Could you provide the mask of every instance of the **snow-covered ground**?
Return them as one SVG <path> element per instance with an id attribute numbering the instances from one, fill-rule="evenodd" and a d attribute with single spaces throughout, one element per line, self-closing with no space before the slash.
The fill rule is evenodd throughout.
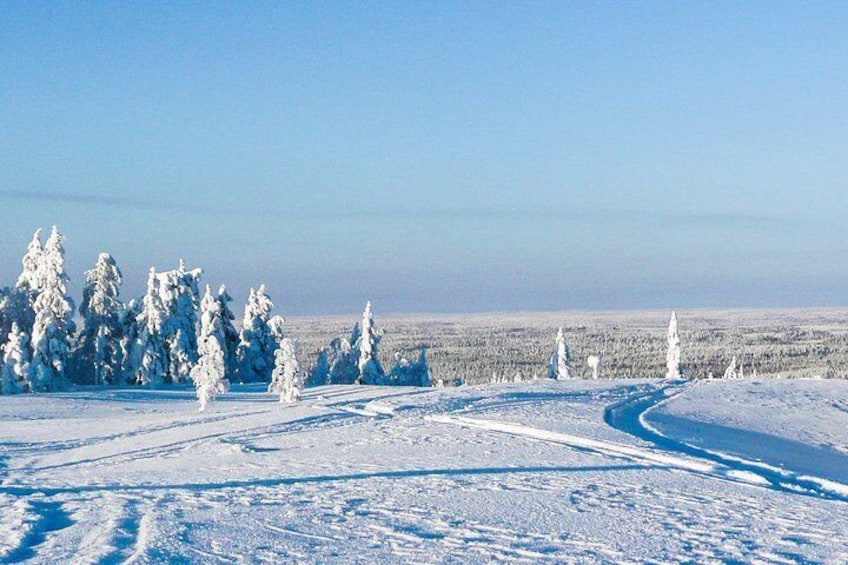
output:
<path id="1" fill-rule="evenodd" d="M 538 562 L 691 563 L 846 563 L 848 553 L 848 381 L 790 381 L 687 383 L 631 380 L 547 382 L 435 390 L 364 387 L 324 387 L 308 390 L 300 403 L 284 406 L 254 387 L 237 388 L 198 414 L 191 390 L 83 390 L 61 394 L 0 397 L 0 561 L 51 563 L 193 562 L 394 563 Z"/>

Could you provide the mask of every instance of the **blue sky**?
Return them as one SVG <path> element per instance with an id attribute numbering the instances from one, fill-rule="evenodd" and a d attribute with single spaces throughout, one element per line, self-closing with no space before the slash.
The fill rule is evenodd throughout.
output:
<path id="1" fill-rule="evenodd" d="M 0 275 L 7 285 L 16 279 L 24 249 L 35 227 L 57 224 L 65 234 L 69 272 L 77 285 L 100 251 L 111 251 L 126 275 L 126 295 L 142 293 L 147 267 L 171 268 L 181 256 L 205 269 L 208 283 L 226 282 L 240 301 L 250 286 L 264 281 L 284 314 L 356 313 L 370 297 L 377 312 L 846 305 L 848 269 L 848 64 L 848 5 L 841 3 L 498 2 L 198 3 L 7 2 L 0 5 L 0 208 Z"/>

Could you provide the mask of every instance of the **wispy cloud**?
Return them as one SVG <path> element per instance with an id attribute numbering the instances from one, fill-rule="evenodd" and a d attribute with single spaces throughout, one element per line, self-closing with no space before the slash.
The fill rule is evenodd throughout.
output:
<path id="1" fill-rule="evenodd" d="M 167 209 L 173 207 L 164 202 L 137 199 L 121 196 L 67 192 L 8 189 L 0 189 L 0 199 L 23 201 L 33 201 L 63 203 L 82 205 L 110 206 L 140 209 Z"/>
<path id="2" fill-rule="evenodd" d="M 450 221 L 474 220 L 478 221 L 559 222 L 598 225 L 609 225 L 636 224 L 642 226 L 662 226 L 725 230 L 736 229 L 786 229 L 798 224 L 797 220 L 776 216 L 734 212 L 722 213 L 581 207 L 570 207 L 552 206 L 544 209 L 530 205 L 509 209 L 482 204 L 478 206 L 463 205 L 451 207 L 423 206 L 416 207 L 400 204 L 389 208 L 375 210 L 349 206 L 343 209 L 324 208 L 309 210 L 286 210 L 291 216 L 310 219 L 345 218 L 360 218 L 364 215 L 382 220 L 396 219 L 405 222 L 417 221 L 430 222 L 441 220 Z"/>

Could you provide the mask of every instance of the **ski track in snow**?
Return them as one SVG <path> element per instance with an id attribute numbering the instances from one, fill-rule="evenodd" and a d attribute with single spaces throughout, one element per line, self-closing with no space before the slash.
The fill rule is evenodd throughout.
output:
<path id="1" fill-rule="evenodd" d="M 716 464 L 713 473 L 732 480 L 749 480 L 756 484 L 766 485 L 776 490 L 825 498 L 848 503 L 848 486 L 821 478 L 802 475 L 788 470 L 711 450 L 697 447 L 664 435 L 647 422 L 650 412 L 669 402 L 687 386 L 692 386 L 692 383 L 678 382 L 663 386 L 654 391 L 639 394 L 609 406 L 605 409 L 604 420 L 609 425 L 669 451 Z"/>
<path id="2" fill-rule="evenodd" d="M 461 398 L 444 393 L 333 388 L 309 390 L 302 406 L 317 413 L 270 424 L 268 403 L 259 403 L 250 410 L 200 417 L 192 413 L 177 421 L 143 424 L 133 430 L 53 442 L 3 444 L 8 459 L 17 463 L 0 471 L 0 563 L 145 563 L 168 562 L 215 563 L 267 562 L 538 563 L 669 563 L 710 562 L 813 563 L 807 552 L 839 535 L 827 518 L 807 507 L 788 509 L 758 493 L 765 488 L 784 496 L 829 499 L 821 503 L 841 505 L 848 497 L 841 485 L 688 445 L 653 430 L 646 416 L 689 385 L 667 382 L 661 386 L 625 385 L 602 391 L 529 391 L 499 394 L 470 392 Z M 373 442 L 431 443 L 433 434 L 420 431 L 420 422 L 447 429 L 458 427 L 485 434 L 437 437 L 483 450 L 496 449 L 500 442 L 485 435 L 506 436 L 521 449 L 521 441 L 566 447 L 589 460 L 564 458 L 564 463 L 498 465 L 478 459 L 473 464 L 434 460 L 430 465 L 387 467 L 383 461 L 367 469 L 364 462 L 331 468 L 332 473 L 295 476 L 153 483 L 74 484 L 68 474 L 157 460 L 163 462 L 196 449 L 235 449 L 246 456 L 286 456 L 280 447 L 262 445 L 292 435 L 313 432 L 333 434 L 365 426 L 363 436 Z M 636 444 L 597 439 L 504 421 L 505 415 L 546 403 L 602 403 L 604 423 L 638 439 Z M 623 538 L 641 539 L 643 522 L 670 539 L 634 558 L 615 539 L 596 535 L 591 516 L 608 511 L 624 516 L 637 512 L 639 517 L 617 525 Z M 718 498 L 711 492 L 681 488 L 670 472 L 738 484 Z M 479 500 L 504 501 L 505 507 L 526 505 L 535 516 L 560 515 L 564 522 L 537 527 L 528 516 L 476 505 Z M 752 531 L 747 519 L 767 512 L 770 517 L 768 533 Z M 458 493 L 471 507 L 440 500 L 439 493 Z M 848 561 L 848 552 L 828 554 L 829 559 Z M 655 485 L 645 481 L 647 476 L 661 479 Z"/>

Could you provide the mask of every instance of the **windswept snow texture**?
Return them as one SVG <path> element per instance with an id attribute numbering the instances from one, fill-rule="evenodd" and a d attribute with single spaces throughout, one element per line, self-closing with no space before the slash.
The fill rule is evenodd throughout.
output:
<path id="1" fill-rule="evenodd" d="M 301 401 L 289 405 L 251 385 L 217 398 L 203 414 L 197 412 L 193 389 L 145 390 L 93 389 L 67 393 L 0 397 L 0 562 L 65 563 L 598 563 L 848 563 L 848 382 L 789 381 L 714 383 L 639 381 L 547 381 L 438 390 L 340 386 L 307 388 Z"/>

